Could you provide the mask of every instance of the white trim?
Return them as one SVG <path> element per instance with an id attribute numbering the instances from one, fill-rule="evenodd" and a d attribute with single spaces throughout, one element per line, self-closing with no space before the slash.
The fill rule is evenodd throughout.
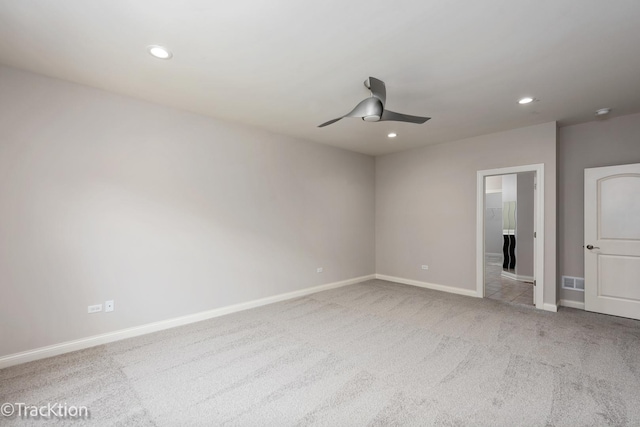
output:
<path id="1" fill-rule="evenodd" d="M 501 270 L 501 276 L 509 279 L 516 280 L 517 280 L 517 277 L 515 273 L 511 273 L 503 270 L 502 272 Z"/>
<path id="2" fill-rule="evenodd" d="M 486 194 L 489 194 L 502 193 L 502 189 L 494 189 L 490 190 L 486 190 Z"/>
<path id="3" fill-rule="evenodd" d="M 501 276 L 510 279 L 524 282 L 533 283 L 534 279 L 532 276 L 527 276 L 515 274 L 507 271 L 502 270 L 504 271 L 501 272 Z"/>
<path id="4" fill-rule="evenodd" d="M 486 252 L 485 255 L 494 256 L 503 256 L 503 253 L 492 253 Z"/>
<path id="5" fill-rule="evenodd" d="M 554 304 L 544 303 L 543 306 L 543 310 L 553 312 L 557 312 L 558 308 L 558 306 Z"/>
<path id="6" fill-rule="evenodd" d="M 476 297 L 478 296 L 475 290 L 466 289 L 444 285 L 436 284 L 409 279 L 407 279 L 391 276 L 376 274 L 376 279 L 382 280 L 414 286 L 424 288 L 440 291 L 456 294 L 467 296 Z"/>
<path id="7" fill-rule="evenodd" d="M 308 288 L 287 293 L 272 296 L 184 316 L 151 323 L 139 326 L 74 340 L 0 357 L 0 369 L 19 364 L 54 356 L 95 346 L 138 336 L 197 322 L 245 310 L 270 304 L 340 287 L 362 282 L 376 278 L 375 274 L 363 276 Z"/>
<path id="8" fill-rule="evenodd" d="M 536 222 L 535 257 L 535 269 L 534 276 L 536 280 L 535 299 L 537 308 L 556 312 L 558 306 L 544 304 L 544 239 L 545 235 L 544 212 L 544 196 L 545 192 L 544 177 L 544 164 L 533 164 L 520 166 L 477 171 L 477 190 L 476 239 L 476 292 L 479 297 L 484 297 L 484 269 L 485 265 L 484 248 L 484 203 L 485 193 L 484 178 L 488 176 L 501 175 L 525 172 L 536 172 L 535 211 Z M 549 308 L 556 307 L 554 311 Z"/>
<path id="9" fill-rule="evenodd" d="M 571 300 L 560 299 L 560 306 L 561 306 L 572 308 L 585 310 L 585 303 Z"/>

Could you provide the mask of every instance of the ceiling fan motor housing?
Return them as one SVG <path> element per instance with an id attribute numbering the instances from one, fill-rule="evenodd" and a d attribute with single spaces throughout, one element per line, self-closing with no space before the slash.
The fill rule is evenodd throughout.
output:
<path id="1" fill-rule="evenodd" d="M 356 108 L 356 110 L 361 110 L 363 113 L 362 120 L 369 122 L 375 122 L 380 120 L 382 114 L 383 108 L 382 102 L 378 98 L 374 97 L 370 97 L 362 101 Z"/>

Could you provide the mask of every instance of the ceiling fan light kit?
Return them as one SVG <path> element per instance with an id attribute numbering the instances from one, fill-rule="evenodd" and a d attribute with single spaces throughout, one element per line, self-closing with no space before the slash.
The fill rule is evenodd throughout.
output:
<path id="1" fill-rule="evenodd" d="M 386 95 L 386 88 L 384 82 L 374 77 L 370 77 L 364 84 L 371 92 L 371 96 L 357 104 L 353 110 L 344 116 L 331 120 L 320 125 L 317 127 L 323 127 L 334 123 L 346 117 L 360 118 L 364 121 L 370 122 L 387 121 L 396 121 L 420 124 L 424 123 L 431 118 L 427 117 L 415 116 L 395 112 L 385 109 Z"/>

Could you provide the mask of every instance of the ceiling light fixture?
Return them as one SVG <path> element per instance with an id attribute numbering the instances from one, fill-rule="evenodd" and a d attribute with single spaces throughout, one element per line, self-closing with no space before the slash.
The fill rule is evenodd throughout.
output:
<path id="1" fill-rule="evenodd" d="M 157 45 L 151 45 L 147 47 L 148 52 L 153 56 L 159 59 L 169 59 L 173 56 L 171 52 L 165 47 Z"/>
<path id="2" fill-rule="evenodd" d="M 528 104 L 534 101 L 534 98 L 530 97 L 523 97 L 517 102 L 522 105 L 527 104 Z"/>
<path id="3" fill-rule="evenodd" d="M 609 114 L 611 112 L 611 108 L 604 108 L 597 110 L 596 113 L 597 116 L 601 116 Z"/>
<path id="4" fill-rule="evenodd" d="M 391 133 L 390 133 L 387 135 L 389 139 L 390 138 L 394 138 L 398 135 L 397 134 L 393 132 Z"/>

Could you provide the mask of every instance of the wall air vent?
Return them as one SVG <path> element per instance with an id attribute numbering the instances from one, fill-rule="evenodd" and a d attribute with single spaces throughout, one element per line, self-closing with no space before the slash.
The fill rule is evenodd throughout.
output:
<path id="1" fill-rule="evenodd" d="M 575 278 L 575 289 L 584 291 L 584 279 L 582 278 Z"/>
<path id="2" fill-rule="evenodd" d="M 562 276 L 562 288 L 567 289 L 575 290 L 584 292 L 584 278 L 573 277 L 569 276 Z"/>

